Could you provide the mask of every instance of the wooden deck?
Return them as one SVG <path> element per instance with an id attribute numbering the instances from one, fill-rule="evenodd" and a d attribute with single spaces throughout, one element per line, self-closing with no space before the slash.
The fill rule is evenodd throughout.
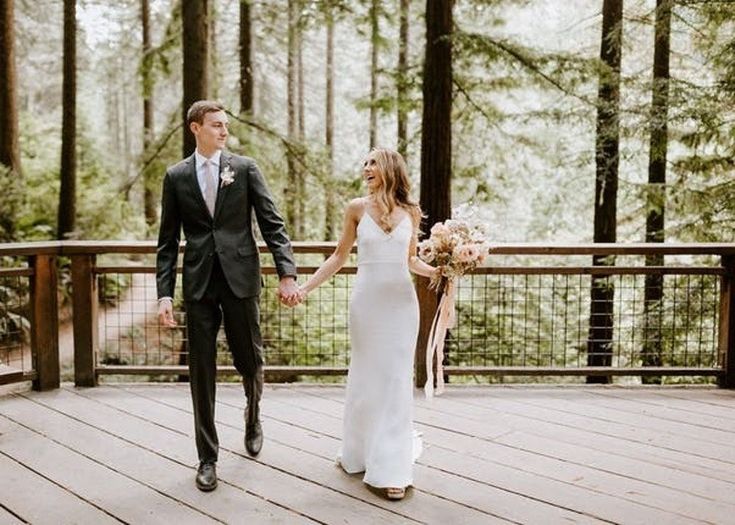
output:
<path id="1" fill-rule="evenodd" d="M 243 452 L 242 395 L 238 385 L 219 384 L 217 414 L 222 449 L 218 465 L 220 484 L 215 493 L 200 493 L 192 483 L 196 466 L 188 385 L 143 384 L 79 389 L 70 386 L 46 393 L 29 392 L 0 396 L 0 523 L 250 523 L 450 523 L 623 523 L 628 524 L 735 523 L 735 392 L 710 388 L 528 387 L 451 388 L 444 396 L 430 402 L 416 397 L 416 423 L 424 437 L 425 451 L 415 469 L 415 486 L 401 502 L 389 502 L 366 488 L 359 475 L 347 476 L 332 461 L 340 438 L 343 387 L 301 386 L 270 386 L 265 393 L 263 404 L 265 445 L 256 461 Z"/>

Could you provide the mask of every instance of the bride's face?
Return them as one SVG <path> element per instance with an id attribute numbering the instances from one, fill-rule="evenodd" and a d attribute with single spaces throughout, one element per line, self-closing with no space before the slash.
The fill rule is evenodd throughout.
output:
<path id="1" fill-rule="evenodd" d="M 383 183 L 383 176 L 377 164 L 374 154 L 370 154 L 363 163 L 363 178 L 367 185 L 368 189 L 371 193 L 377 190 Z"/>

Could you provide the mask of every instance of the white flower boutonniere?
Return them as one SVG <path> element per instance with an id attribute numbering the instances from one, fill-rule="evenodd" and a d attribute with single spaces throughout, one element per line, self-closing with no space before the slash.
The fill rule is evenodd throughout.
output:
<path id="1" fill-rule="evenodd" d="M 225 187 L 234 182 L 235 178 L 235 174 L 231 167 L 228 164 L 223 170 L 221 176 L 221 187 Z"/>

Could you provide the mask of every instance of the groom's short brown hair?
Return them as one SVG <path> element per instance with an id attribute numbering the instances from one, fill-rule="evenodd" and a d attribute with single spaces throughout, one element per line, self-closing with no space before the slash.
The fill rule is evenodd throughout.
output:
<path id="1" fill-rule="evenodd" d="M 193 103 L 187 111 L 187 126 L 194 122 L 201 124 L 203 124 L 204 117 L 207 113 L 221 111 L 225 111 L 224 106 L 219 102 L 207 100 L 200 100 Z"/>

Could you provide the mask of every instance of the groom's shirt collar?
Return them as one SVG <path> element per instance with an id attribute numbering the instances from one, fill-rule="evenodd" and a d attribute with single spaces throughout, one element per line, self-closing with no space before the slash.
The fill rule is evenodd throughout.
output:
<path id="1" fill-rule="evenodd" d="M 195 163 L 197 178 L 201 192 L 204 196 L 206 187 L 206 178 L 204 168 L 204 164 L 208 159 L 212 164 L 212 169 L 215 174 L 219 174 L 219 167 L 222 150 L 216 150 L 214 154 L 209 158 L 205 157 L 195 150 L 194 156 L 195 158 Z"/>
<path id="2" fill-rule="evenodd" d="M 216 150 L 212 156 L 208 158 L 200 154 L 198 150 L 195 150 L 195 159 L 197 171 L 203 167 L 204 162 L 208 160 L 218 169 L 219 167 L 222 150 Z"/>

